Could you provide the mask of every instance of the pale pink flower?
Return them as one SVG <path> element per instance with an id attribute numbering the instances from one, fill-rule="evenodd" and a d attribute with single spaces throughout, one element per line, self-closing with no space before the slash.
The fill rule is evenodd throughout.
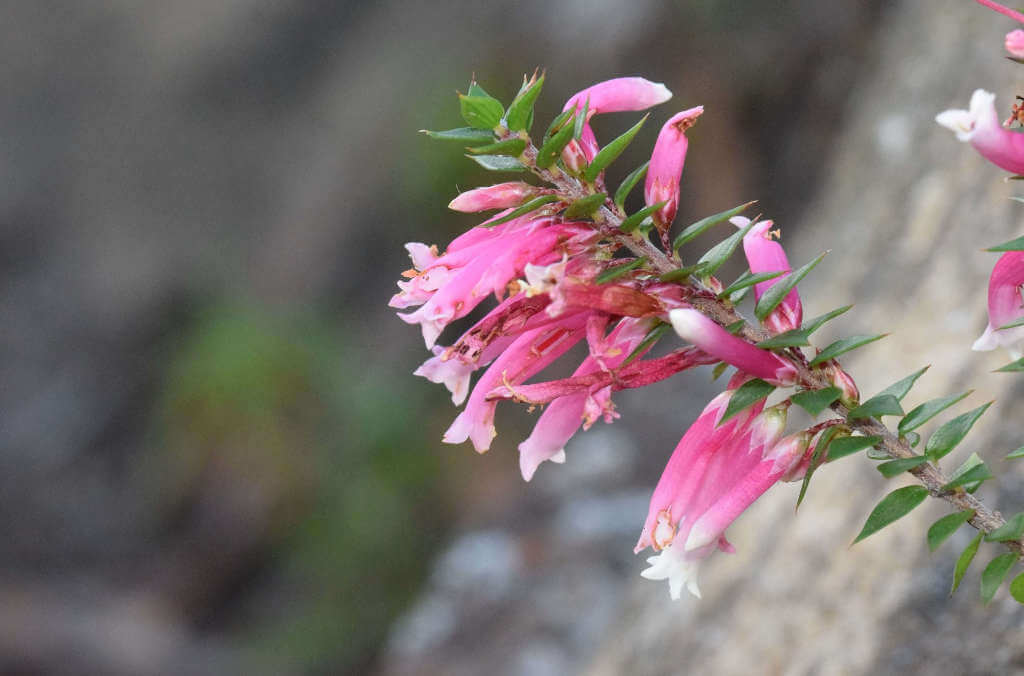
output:
<path id="1" fill-rule="evenodd" d="M 600 149 L 589 123 L 589 118 L 595 114 L 613 112 L 636 111 L 644 110 L 664 102 L 671 98 L 672 94 L 662 83 L 655 83 L 640 77 L 623 77 L 600 82 L 573 95 L 566 103 L 562 110 L 568 110 L 575 107 L 582 111 L 585 105 L 588 111 L 588 119 L 585 121 L 578 146 L 589 163 Z M 570 152 L 577 152 L 575 148 Z M 576 144 L 574 140 L 570 145 Z"/>
<path id="2" fill-rule="evenodd" d="M 465 212 L 476 212 L 494 209 L 504 209 L 518 206 L 537 192 L 538 188 L 522 182 L 508 182 L 490 186 L 478 188 L 463 192 L 450 202 L 449 208 L 456 211 Z"/>
<path id="3" fill-rule="evenodd" d="M 792 271 L 783 247 L 772 238 L 781 235 L 778 229 L 773 230 L 774 221 L 768 220 L 755 224 L 743 239 L 744 250 L 751 273 L 756 274 L 772 272 L 783 272 L 788 273 Z M 794 287 L 762 323 L 767 328 L 775 334 L 799 328 L 802 322 L 802 306 L 798 290 Z M 754 288 L 756 300 L 760 300 L 765 291 L 785 279 L 783 276 L 756 284 Z M 744 217 L 735 217 L 730 221 L 739 228 L 746 227 L 751 221 Z"/>
<path id="4" fill-rule="evenodd" d="M 1018 59 L 1024 59 L 1024 30 L 1017 29 L 1008 33 L 1005 38 L 1005 48 L 1009 55 Z"/>
<path id="5" fill-rule="evenodd" d="M 951 109 L 938 114 L 935 119 L 941 125 L 955 132 L 959 140 L 970 143 L 980 154 L 998 167 L 1016 174 L 1024 174 L 1024 134 L 1012 131 L 1000 125 L 994 102 L 996 95 L 978 88 L 972 95 L 969 110 Z"/>
<path id="6" fill-rule="evenodd" d="M 1009 351 L 1013 359 L 1019 359 L 1024 341 L 1024 326 L 1008 329 L 999 328 L 1024 316 L 1024 302 L 1021 291 L 1024 284 L 1024 251 L 1011 251 L 1003 254 L 999 259 L 990 276 L 988 292 L 988 308 L 989 320 L 985 331 L 971 347 L 977 351 L 986 351 L 1002 347 Z"/>
<path id="7" fill-rule="evenodd" d="M 645 181 L 645 200 L 648 207 L 661 202 L 667 203 L 652 216 L 660 229 L 664 229 L 674 220 L 678 207 L 679 185 L 686 158 L 688 142 L 685 132 L 692 126 L 703 112 L 703 106 L 698 106 L 676 114 L 665 123 L 661 129 L 652 153 Z"/>
<path id="8" fill-rule="evenodd" d="M 772 352 L 758 348 L 731 334 L 711 319 L 695 309 L 684 308 L 672 310 L 669 315 L 672 326 L 678 335 L 710 355 L 714 356 L 734 366 L 741 371 L 755 377 L 760 378 L 777 385 L 788 385 L 795 382 L 797 372 L 793 365 Z"/>

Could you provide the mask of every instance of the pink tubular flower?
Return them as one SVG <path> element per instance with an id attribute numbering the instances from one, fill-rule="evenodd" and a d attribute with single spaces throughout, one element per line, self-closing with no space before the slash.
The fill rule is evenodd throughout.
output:
<path id="1" fill-rule="evenodd" d="M 1013 10 L 991 0 L 975 0 L 980 4 L 1006 16 L 1014 19 L 1020 22 L 1024 22 L 1024 14 Z"/>
<path id="2" fill-rule="evenodd" d="M 1009 55 L 1018 59 L 1024 59 L 1024 30 L 1017 29 L 1008 33 L 1005 38 L 1005 48 Z"/>
<path id="3" fill-rule="evenodd" d="M 778 443 L 785 426 L 785 408 L 777 407 L 761 412 L 762 402 L 721 425 L 720 419 L 733 393 L 730 389 L 713 400 L 684 435 L 672 455 L 652 496 L 647 518 L 635 552 L 650 546 L 660 553 L 648 559 L 650 567 L 641 573 L 643 577 L 654 580 L 668 579 L 672 599 L 678 599 L 684 584 L 693 595 L 700 597 L 697 579 L 698 564 L 718 549 L 729 552 L 734 551 L 724 536 L 725 529 L 748 506 L 778 480 L 804 455 L 806 444 Z"/>
<path id="4" fill-rule="evenodd" d="M 602 113 L 644 110 L 669 100 L 673 94 L 662 83 L 655 83 L 640 77 L 623 77 L 600 82 L 573 95 L 566 103 L 562 111 L 576 107 L 581 111 L 586 105 L 588 118 L 584 125 L 578 147 L 570 150 L 570 155 L 581 150 L 587 162 L 592 161 L 599 148 L 594 134 L 589 124 L 589 118 L 595 114 Z M 575 146 L 575 140 L 568 145 Z"/>
<path id="5" fill-rule="evenodd" d="M 504 209 L 519 206 L 524 200 L 537 192 L 537 188 L 523 182 L 507 182 L 490 186 L 478 188 L 463 192 L 449 203 L 449 208 L 456 211 L 465 212 L 476 212 L 494 209 Z"/>
<path id="6" fill-rule="evenodd" d="M 660 229 L 665 229 L 673 221 L 678 208 L 679 184 L 684 166 L 688 146 L 688 142 L 685 131 L 692 126 L 703 112 L 703 106 L 698 106 L 678 113 L 667 121 L 660 130 L 651 158 L 645 181 L 645 200 L 648 207 L 663 201 L 667 203 L 653 215 Z"/>
<path id="7" fill-rule="evenodd" d="M 1024 173 L 1024 134 L 1008 130 L 1000 125 L 994 103 L 995 95 L 982 89 L 977 89 L 972 95 L 969 110 L 951 109 L 938 114 L 935 119 L 941 125 L 955 132 L 959 140 L 970 143 L 981 155 L 1000 168 L 1018 174 Z"/>
<path id="8" fill-rule="evenodd" d="M 694 309 L 684 308 L 672 310 L 669 315 L 672 326 L 678 335 L 710 355 L 714 356 L 734 366 L 742 372 L 778 385 L 788 385 L 794 382 L 797 374 L 793 365 L 770 351 L 760 349 L 731 334 L 711 319 Z"/>
<path id="9" fill-rule="evenodd" d="M 744 238 L 743 242 L 744 250 L 751 273 L 756 274 L 772 272 L 792 272 L 784 249 L 772 238 L 779 236 L 779 229 L 772 230 L 773 221 L 767 220 L 754 225 Z M 762 323 L 773 333 L 780 333 L 799 328 L 802 322 L 802 306 L 798 290 L 794 287 L 783 300 Z M 766 290 L 782 281 L 783 276 L 755 284 L 755 296 L 758 301 Z M 744 217 L 735 217 L 730 221 L 739 228 L 746 227 L 751 221 Z"/>
<path id="10" fill-rule="evenodd" d="M 1011 251 L 1003 254 L 996 264 L 990 276 L 988 294 L 988 308 L 989 320 L 985 332 L 973 345 L 972 349 L 978 351 L 986 351 L 1001 347 L 1006 348 L 1014 359 L 1021 358 L 1021 348 L 1024 343 L 1024 326 L 1008 329 L 999 328 L 1024 316 L 1024 304 L 1021 291 L 1024 284 L 1024 251 Z"/>

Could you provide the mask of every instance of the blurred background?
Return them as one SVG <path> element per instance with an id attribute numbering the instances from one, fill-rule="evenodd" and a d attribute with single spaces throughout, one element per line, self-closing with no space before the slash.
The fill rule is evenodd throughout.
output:
<path id="1" fill-rule="evenodd" d="M 4 2 L 0 46 L 0 302 L 3 312 L 0 394 L 0 672 L 15 674 L 401 674 L 438 673 L 562 674 L 583 671 L 615 635 L 642 563 L 631 554 L 650 492 L 678 436 L 714 391 L 705 373 L 617 398 L 622 420 L 576 437 L 567 466 L 544 466 L 529 485 L 520 479 L 515 448 L 531 425 L 531 415 L 510 405 L 498 413 L 499 437 L 486 457 L 439 440 L 455 413 L 444 390 L 410 374 L 426 356 L 418 330 L 399 321 L 386 304 L 407 261 L 404 241 L 445 242 L 475 222 L 444 207 L 461 189 L 501 179 L 416 131 L 461 126 L 455 95 L 475 75 L 487 90 L 508 103 L 525 71 L 548 69 L 536 125 L 541 128 L 576 90 L 613 76 L 644 75 L 674 91 L 612 173 L 611 183 L 644 160 L 663 118 L 700 103 L 707 111 L 693 131 L 678 223 L 754 199 L 793 239 L 829 175 L 866 78 L 884 77 L 877 49 L 902 2 L 771 0 L 461 2 L 243 0 L 156 2 Z M 901 149 L 909 125 L 928 125 L 944 99 L 881 131 Z M 627 129 L 637 116 L 611 114 L 594 122 L 599 139 Z M 997 49 L 1003 24 L 985 16 L 986 26 Z M 819 224 L 825 246 L 840 222 Z M 943 19 L 951 31 L 974 9 Z"/>

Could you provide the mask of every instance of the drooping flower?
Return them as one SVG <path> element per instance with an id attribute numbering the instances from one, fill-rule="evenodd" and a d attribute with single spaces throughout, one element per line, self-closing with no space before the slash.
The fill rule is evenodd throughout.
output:
<path id="1" fill-rule="evenodd" d="M 696 123 L 697 118 L 703 113 L 703 106 L 698 106 L 676 114 L 665 123 L 661 129 L 652 153 L 645 181 L 645 200 L 648 207 L 663 202 L 667 203 L 652 216 L 660 230 L 666 229 L 674 219 L 678 209 L 679 185 L 685 162 L 688 145 L 688 141 L 685 132 Z"/>
<path id="2" fill-rule="evenodd" d="M 795 382 L 797 372 L 793 365 L 772 352 L 758 348 L 728 332 L 714 321 L 697 310 L 688 308 L 673 309 L 669 314 L 673 328 L 679 336 L 706 352 L 734 366 L 741 371 L 777 385 L 787 385 Z"/>
<path id="3" fill-rule="evenodd" d="M 935 119 L 941 125 L 955 132 L 959 140 L 970 143 L 981 155 L 1000 168 L 1018 174 L 1024 173 L 1024 134 L 1012 131 L 1000 125 L 994 102 L 996 95 L 978 88 L 972 95 L 969 110 L 951 109 L 938 114 Z"/>
<path id="4" fill-rule="evenodd" d="M 587 119 L 584 123 L 579 142 L 571 141 L 563 152 L 563 157 L 581 152 L 587 163 L 592 161 L 600 148 L 588 120 L 595 114 L 644 110 L 669 100 L 672 94 L 664 84 L 652 82 L 641 77 L 623 77 L 600 82 L 573 95 L 566 103 L 562 110 L 587 108 Z"/>
<path id="5" fill-rule="evenodd" d="M 496 209 L 504 209 L 518 206 L 524 201 L 538 192 L 538 188 L 523 182 L 508 182 L 490 186 L 473 189 L 461 193 L 448 204 L 449 208 L 453 210 L 468 213 Z"/>
<path id="6" fill-rule="evenodd" d="M 1017 29 L 1008 33 L 1005 38 L 1005 48 L 1009 55 L 1018 59 L 1024 59 L 1024 30 Z"/>
<path id="7" fill-rule="evenodd" d="M 1022 299 L 1022 286 L 1024 286 L 1024 251 L 1011 251 L 1003 254 L 996 263 L 990 277 L 988 292 L 988 309 L 989 321 L 984 333 L 975 342 L 971 348 L 977 351 L 986 351 L 1002 347 L 1009 351 L 1013 359 L 1019 359 L 1024 341 L 1024 326 L 1005 329 L 1000 328 L 1024 316 L 1024 299 Z"/>
<path id="8" fill-rule="evenodd" d="M 780 235 L 779 229 L 772 229 L 774 224 L 770 219 L 753 226 L 743 238 L 744 251 L 751 273 L 756 274 L 774 272 L 792 272 L 783 246 L 772 238 Z M 802 305 L 798 291 L 795 286 L 762 323 L 767 328 L 775 334 L 799 328 L 802 322 Z M 757 301 L 771 287 L 783 280 L 782 276 L 756 284 L 754 290 Z M 748 218 L 738 216 L 731 219 L 732 223 L 740 228 L 746 227 L 750 222 Z"/>

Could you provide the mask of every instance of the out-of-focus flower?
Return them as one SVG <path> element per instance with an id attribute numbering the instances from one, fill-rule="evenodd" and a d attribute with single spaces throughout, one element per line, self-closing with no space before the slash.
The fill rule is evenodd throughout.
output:
<path id="1" fill-rule="evenodd" d="M 750 271 L 754 274 L 774 272 L 792 272 L 784 250 L 780 243 L 772 239 L 780 235 L 780 229 L 773 229 L 774 221 L 766 220 L 753 226 L 744 237 L 743 244 Z M 802 306 L 798 290 L 794 287 L 762 323 L 767 328 L 775 334 L 799 328 L 802 322 Z M 782 281 L 783 276 L 755 284 L 755 296 L 758 301 L 767 289 Z M 730 221 L 739 228 L 746 227 L 751 221 L 744 217 L 735 217 Z"/>
<path id="2" fill-rule="evenodd" d="M 969 110 L 951 109 L 938 114 L 935 119 L 941 125 L 955 132 L 959 140 L 970 143 L 981 155 L 1000 168 L 1018 174 L 1024 173 L 1024 134 L 1009 130 L 1000 125 L 994 103 L 995 95 L 982 89 L 978 89 L 972 94 Z"/>
<path id="3" fill-rule="evenodd" d="M 1024 59 L 1024 30 L 1017 29 L 1008 33 L 1005 38 L 1005 48 L 1009 55 L 1018 59 Z"/>
<path id="4" fill-rule="evenodd" d="M 1022 300 L 1022 285 L 1024 285 L 1024 251 L 1011 251 L 1003 254 L 997 262 L 990 276 L 988 292 L 988 309 L 989 321 L 984 333 L 975 342 L 971 348 L 977 351 L 986 351 L 1002 347 L 1009 351 L 1013 359 L 1019 359 L 1024 341 L 1024 326 L 1007 329 L 999 328 L 1024 316 L 1024 300 Z"/>
<path id="5" fill-rule="evenodd" d="M 1008 8 L 991 0 L 976 0 L 978 3 L 1004 15 L 1014 19 L 1020 22 L 1024 22 L 1024 14 Z"/>
<path id="6" fill-rule="evenodd" d="M 685 162 L 688 145 L 688 140 L 685 133 L 703 112 L 703 106 L 698 106 L 676 114 L 665 123 L 661 129 L 652 153 L 645 181 L 645 200 L 647 205 L 651 206 L 661 202 L 667 202 L 664 206 L 652 215 L 660 230 L 666 229 L 674 219 L 678 209 L 679 185 Z"/>

